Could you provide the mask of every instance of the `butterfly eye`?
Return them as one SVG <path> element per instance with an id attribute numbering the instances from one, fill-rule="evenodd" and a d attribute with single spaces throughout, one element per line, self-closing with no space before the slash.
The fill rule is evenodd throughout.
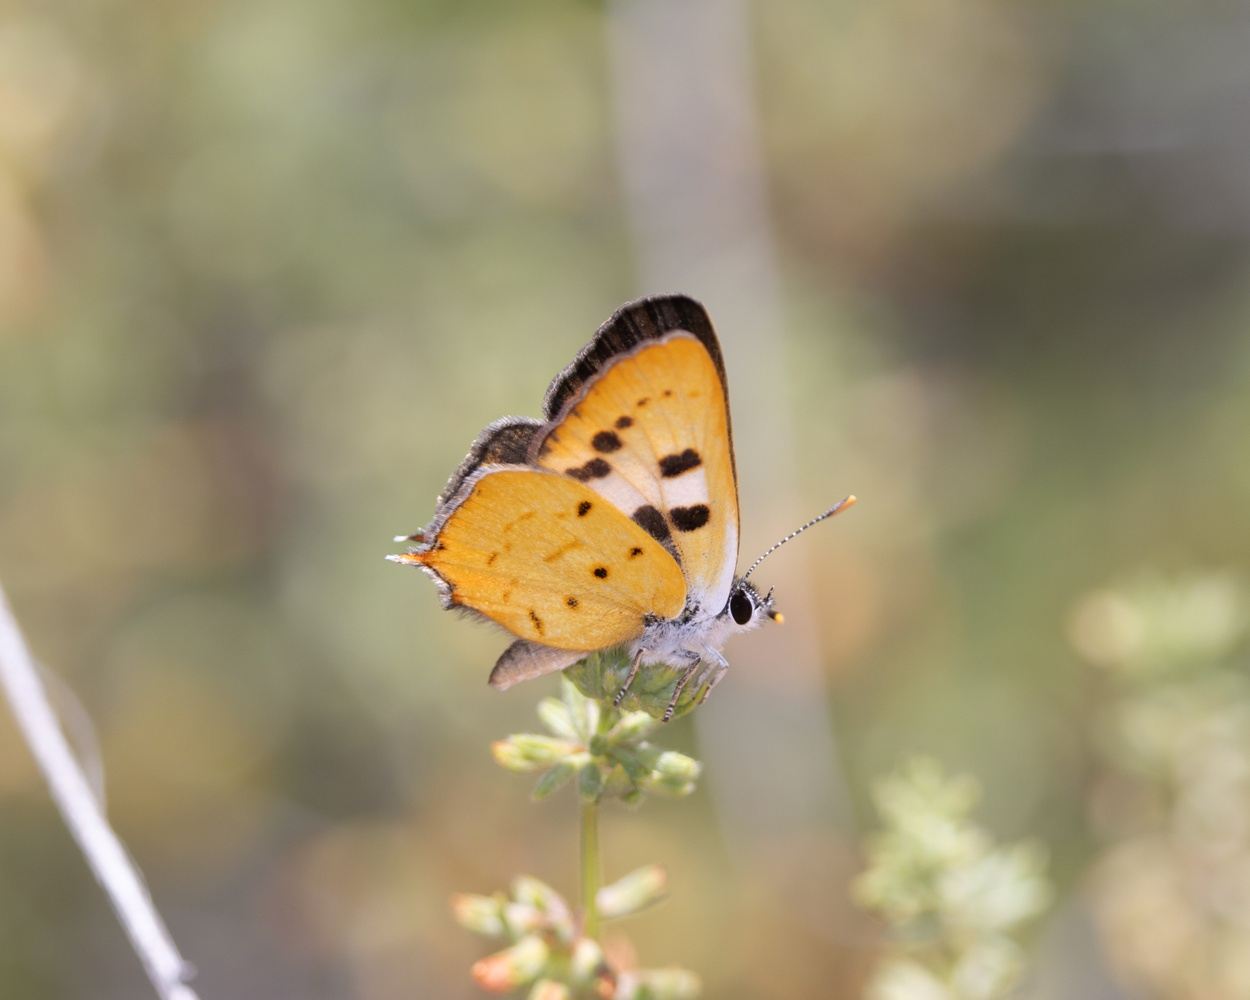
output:
<path id="1" fill-rule="evenodd" d="M 755 608 L 753 603 L 744 590 L 738 590 L 732 596 L 730 602 L 730 612 L 734 622 L 740 625 L 747 625 L 753 616 Z"/>

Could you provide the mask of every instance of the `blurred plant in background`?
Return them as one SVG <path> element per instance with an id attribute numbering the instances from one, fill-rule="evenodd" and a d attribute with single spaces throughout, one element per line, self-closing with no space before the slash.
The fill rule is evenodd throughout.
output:
<path id="1" fill-rule="evenodd" d="M 1094 790 L 1092 815 L 1108 845 L 1094 870 L 1094 904 L 1108 953 L 1125 979 L 1163 1000 L 1240 1000 L 1250 995 L 1250 679 L 1241 642 L 1247 631 L 1250 597 L 1243 581 L 1227 573 L 1176 575 L 1147 574 L 1084 597 L 1070 617 L 1070 636 L 1079 653 L 1103 670 L 1112 693 L 1093 730 L 1103 769 Z"/>
<path id="2" fill-rule="evenodd" d="M 870 1000 L 999 1000 L 1012 994 L 1025 974 L 1026 958 L 1018 938 L 1022 926 L 1048 906 L 1053 891 L 1045 874 L 1047 856 L 1033 841 L 1000 846 L 968 817 L 980 796 L 979 784 L 969 776 L 947 776 L 934 760 L 917 757 L 877 783 L 873 796 L 885 828 L 868 839 L 868 867 L 854 887 L 860 903 L 882 917 L 890 927 L 891 942 L 863 994 Z"/>
<path id="3" fill-rule="evenodd" d="M 531 1000 L 568 1000 L 585 997 L 607 1000 L 687 1000 L 700 994 L 699 978 L 684 969 L 640 970 L 632 968 L 633 948 L 619 937 L 606 954 L 598 939 L 600 920 L 630 916 L 660 900 L 668 883 L 664 870 L 653 865 L 640 868 L 607 886 L 599 886 L 598 805 L 604 799 L 616 798 L 637 806 L 648 792 L 684 796 L 693 791 L 701 769 L 698 761 L 675 751 L 661 750 L 646 739 L 661 724 L 647 711 L 619 711 L 608 694 L 601 703 L 583 695 L 568 678 L 561 681 L 562 697 L 542 699 L 537 713 L 552 734 L 515 734 L 493 744 L 492 752 L 499 765 L 518 773 L 542 772 L 533 794 L 535 801 L 547 798 L 576 777 L 581 803 L 581 908 L 577 912 L 554 890 L 534 877 L 522 876 L 514 880 L 511 896 L 456 895 L 452 909 L 461 924 L 472 931 L 511 942 L 507 948 L 475 963 L 472 972 L 477 985 L 500 994 L 529 986 Z M 628 700 L 642 699 L 659 714 L 668 706 L 674 671 L 643 669 Z M 584 681 L 587 673 L 597 678 L 628 664 L 622 656 L 599 654 L 571 669 Z"/>

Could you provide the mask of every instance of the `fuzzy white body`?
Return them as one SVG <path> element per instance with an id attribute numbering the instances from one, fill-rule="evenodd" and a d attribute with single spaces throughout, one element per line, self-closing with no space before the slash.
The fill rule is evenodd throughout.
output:
<path id="1" fill-rule="evenodd" d="M 723 667 L 729 666 L 720 650 L 731 636 L 757 627 L 762 616 L 754 614 L 744 626 L 735 622 L 727 608 L 717 615 L 685 621 L 681 619 L 655 621 L 648 625 L 641 636 L 630 645 L 631 657 L 640 655 L 643 664 L 662 664 L 684 669 L 699 661 L 703 661 Z"/>
<path id="2" fill-rule="evenodd" d="M 682 670 L 682 675 L 675 687 L 663 720 L 669 720 L 682 693 L 694 679 L 698 688 L 706 679 L 707 685 L 702 698 L 706 699 L 730 666 L 720 650 L 731 635 L 753 629 L 766 617 L 778 618 L 772 607 L 771 592 L 762 597 L 744 578 L 732 582 L 729 598 L 721 612 L 711 616 L 699 616 L 699 605 L 692 604 L 678 619 L 650 621 L 641 636 L 629 646 L 633 663 L 628 678 L 616 697 L 616 704 L 620 703 L 641 666 L 662 664 Z"/>

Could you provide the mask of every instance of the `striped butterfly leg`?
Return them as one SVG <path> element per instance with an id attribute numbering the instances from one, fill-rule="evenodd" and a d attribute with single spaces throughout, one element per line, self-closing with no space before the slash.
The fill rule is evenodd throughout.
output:
<path id="1" fill-rule="evenodd" d="M 639 649 L 636 653 L 625 681 L 613 699 L 613 707 L 618 708 L 635 680 L 640 669 L 643 654 L 643 650 Z"/>
<path id="2" fill-rule="evenodd" d="M 684 691 L 695 674 L 699 672 L 703 666 L 702 661 L 697 660 L 684 670 L 674 689 L 673 693 L 662 719 L 664 723 L 671 721 L 678 702 Z"/>
<path id="3" fill-rule="evenodd" d="M 710 672 L 710 676 L 707 687 L 700 698 L 699 705 L 704 704 L 709 698 L 713 690 L 726 674 L 728 670 L 728 662 L 723 660 L 714 666 Z"/>
<path id="4" fill-rule="evenodd" d="M 664 723 L 671 720 L 681 696 L 691 681 L 697 674 L 701 683 L 706 677 L 709 682 L 708 688 L 700 699 L 698 704 L 705 702 L 712 689 L 727 672 L 729 665 L 727 659 L 717 650 L 704 645 L 703 650 L 704 657 L 695 660 L 682 674 L 675 688 L 662 720 Z"/>

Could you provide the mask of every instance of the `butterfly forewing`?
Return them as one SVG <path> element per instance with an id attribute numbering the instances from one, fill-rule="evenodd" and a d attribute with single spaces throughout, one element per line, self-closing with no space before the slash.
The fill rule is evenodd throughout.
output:
<path id="1" fill-rule="evenodd" d="M 563 406 L 563 411 L 532 443 L 535 464 L 588 487 L 618 508 L 679 560 L 692 599 L 705 615 L 719 612 L 726 602 L 734 574 L 738 542 L 738 512 L 728 412 L 723 377 L 704 339 L 680 328 L 641 342 L 606 362 Z"/>
<path id="2" fill-rule="evenodd" d="M 469 475 L 426 535 L 424 547 L 399 559 L 424 566 L 441 582 L 446 603 L 480 612 L 523 639 L 558 649 L 591 650 L 609 647 L 640 636 L 648 616 L 675 617 L 685 604 L 686 584 L 675 561 L 660 543 L 590 488 L 574 478 L 536 469 L 486 466 Z"/>

